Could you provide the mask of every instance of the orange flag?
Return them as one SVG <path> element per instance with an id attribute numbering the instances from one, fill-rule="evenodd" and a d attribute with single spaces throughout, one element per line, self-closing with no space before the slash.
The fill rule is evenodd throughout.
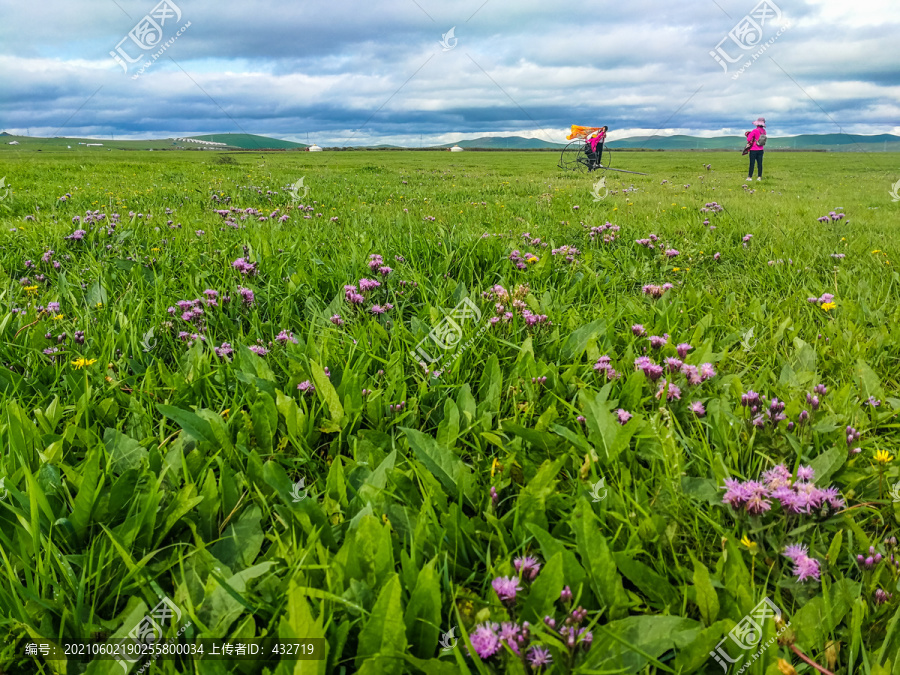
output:
<path id="1" fill-rule="evenodd" d="M 567 140 L 572 140 L 576 138 L 584 139 L 590 134 L 600 130 L 600 127 L 588 127 L 576 125 L 571 125 L 571 133 L 567 136 Z"/>

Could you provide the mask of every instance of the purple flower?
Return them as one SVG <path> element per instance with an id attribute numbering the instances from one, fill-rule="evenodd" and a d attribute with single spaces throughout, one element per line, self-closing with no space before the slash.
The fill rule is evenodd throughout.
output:
<path id="1" fill-rule="evenodd" d="M 620 408 L 616 411 L 618 419 L 618 422 L 622 425 L 626 424 L 632 417 L 632 413 Z"/>
<path id="2" fill-rule="evenodd" d="M 639 337 L 646 335 L 645 330 L 643 325 L 639 324 L 634 324 L 631 328 L 632 333 L 636 336 Z"/>
<path id="3" fill-rule="evenodd" d="M 690 344 L 686 343 L 679 343 L 676 348 L 680 359 L 684 359 L 688 351 L 694 348 Z"/>
<path id="4" fill-rule="evenodd" d="M 309 380 L 305 380 L 297 385 L 297 389 L 304 394 L 311 394 L 315 391 L 315 387 Z"/>
<path id="5" fill-rule="evenodd" d="M 387 276 L 388 275 L 393 271 L 391 267 L 386 266 L 382 266 L 378 268 L 378 272 L 383 276 Z"/>
<path id="6" fill-rule="evenodd" d="M 339 314 L 336 314 L 330 317 L 331 324 L 332 323 L 335 325 L 340 326 L 344 324 L 343 320 Z"/>
<path id="7" fill-rule="evenodd" d="M 216 347 L 215 350 L 217 357 L 221 358 L 225 358 L 229 357 L 233 354 L 233 350 L 230 344 L 224 341 L 220 347 Z"/>
<path id="8" fill-rule="evenodd" d="M 690 406 L 690 410 L 699 417 L 703 417 L 705 415 L 706 411 L 701 401 L 694 401 Z"/>
<path id="9" fill-rule="evenodd" d="M 60 302 L 49 302 L 47 306 L 47 311 L 51 313 L 58 313 L 60 310 Z"/>
<path id="10" fill-rule="evenodd" d="M 248 349 L 259 356 L 265 356 L 268 352 L 267 348 L 257 345 L 250 345 Z"/>
<path id="11" fill-rule="evenodd" d="M 666 249 L 665 254 L 668 258 L 673 258 L 679 255 L 679 251 L 675 249 L 669 248 L 671 249 Z"/>
<path id="12" fill-rule="evenodd" d="M 795 567 L 793 571 L 793 575 L 798 577 L 798 582 L 803 582 L 810 578 L 820 581 L 820 572 L 818 559 L 803 557 L 795 562 Z"/>
<path id="13" fill-rule="evenodd" d="M 375 315 L 380 315 L 385 313 L 386 309 L 385 307 L 378 305 L 374 305 L 369 308 L 369 312 Z"/>
<path id="14" fill-rule="evenodd" d="M 511 605 L 515 603 L 517 590 L 523 590 L 517 577 L 497 577 L 492 581 L 492 586 L 499 598 L 504 604 Z"/>
<path id="15" fill-rule="evenodd" d="M 244 303 L 249 306 L 253 304 L 255 298 L 254 293 L 251 289 L 246 288 L 239 286 L 238 291 L 241 296 Z"/>
<path id="16" fill-rule="evenodd" d="M 470 635 L 470 640 L 474 649 L 481 659 L 487 659 L 497 653 L 501 646 L 500 641 L 494 630 L 487 624 L 480 624 Z"/>
<path id="17" fill-rule="evenodd" d="M 797 471 L 797 481 L 812 481 L 814 478 L 814 469 L 809 466 L 800 466 Z"/>
<path id="18" fill-rule="evenodd" d="M 362 278 L 359 282 L 359 287 L 360 291 L 365 292 L 380 287 L 381 283 L 376 280 Z"/>
<path id="19" fill-rule="evenodd" d="M 661 348 L 666 344 L 668 340 L 668 335 L 662 337 L 658 336 L 650 336 L 649 339 L 652 348 L 657 349 Z"/>
<path id="20" fill-rule="evenodd" d="M 806 558 L 808 549 L 807 546 L 800 544 L 793 544 L 787 546 L 784 551 L 783 554 L 795 563 L 802 558 Z"/>
<path id="21" fill-rule="evenodd" d="M 540 571 L 541 565 L 537 559 L 531 556 L 527 556 L 514 559 L 513 563 L 517 573 L 519 573 L 523 579 L 534 580 Z"/>
<path id="22" fill-rule="evenodd" d="M 711 363 L 702 363 L 699 370 L 702 381 L 709 379 L 715 376 L 716 374 Z"/>
<path id="23" fill-rule="evenodd" d="M 298 340 L 294 337 L 292 332 L 289 333 L 287 330 L 281 330 L 275 339 L 279 344 L 284 344 L 290 341 L 296 344 L 298 343 Z"/>
<path id="24" fill-rule="evenodd" d="M 667 401 L 680 400 L 681 396 L 681 392 L 680 388 L 673 384 L 669 383 L 664 378 L 661 382 L 655 398 L 660 398 L 665 390 L 666 394 Z"/>
<path id="25" fill-rule="evenodd" d="M 539 669 L 552 663 L 552 658 L 549 651 L 545 648 L 540 646 L 533 646 L 527 653 L 526 657 L 532 668 Z"/>
<path id="26" fill-rule="evenodd" d="M 493 507 L 496 509 L 499 503 L 499 496 L 497 491 L 495 487 L 491 485 L 490 495 Z"/>
<path id="27" fill-rule="evenodd" d="M 672 357 L 668 357 L 664 359 L 667 369 L 670 373 L 674 373 L 679 372 L 683 365 L 683 363 L 680 359 Z"/>

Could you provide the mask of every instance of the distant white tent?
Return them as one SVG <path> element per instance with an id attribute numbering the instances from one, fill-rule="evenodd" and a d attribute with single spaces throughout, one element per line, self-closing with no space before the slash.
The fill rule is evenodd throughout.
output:
<path id="1" fill-rule="evenodd" d="M 7 144 L 11 145 L 19 145 L 19 142 L 17 141 L 12 141 Z"/>
<path id="2" fill-rule="evenodd" d="M 463 150 L 464 149 L 457 145 L 454 145 L 454 146 L 450 148 L 450 152 L 462 152 Z"/>
<path id="3" fill-rule="evenodd" d="M 308 147 L 308 151 L 313 152 L 321 152 L 322 148 L 315 144 L 312 144 L 312 145 Z"/>

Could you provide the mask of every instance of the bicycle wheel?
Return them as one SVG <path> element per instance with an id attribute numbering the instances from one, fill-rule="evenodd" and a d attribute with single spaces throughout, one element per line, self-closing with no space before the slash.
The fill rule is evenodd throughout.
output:
<path id="1" fill-rule="evenodd" d="M 561 153 L 558 167 L 564 170 L 573 171 L 587 171 L 589 163 L 584 150 L 586 144 L 579 139 L 568 144 Z"/>

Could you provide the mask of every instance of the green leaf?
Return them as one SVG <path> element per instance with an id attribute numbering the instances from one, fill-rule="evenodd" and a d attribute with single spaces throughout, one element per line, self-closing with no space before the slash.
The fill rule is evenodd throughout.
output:
<path id="1" fill-rule="evenodd" d="M 456 403 L 449 398 L 445 400 L 444 409 L 444 416 L 438 426 L 437 435 L 437 443 L 445 447 L 452 449 L 460 432 L 460 418 L 459 409 Z"/>
<path id="2" fill-rule="evenodd" d="M 210 552 L 225 565 L 232 569 L 236 567 L 244 568 L 250 566 L 255 560 L 261 548 L 264 538 L 260 524 L 261 516 L 261 511 L 258 506 L 254 505 L 242 512 L 235 523 L 233 519 L 223 534 L 223 538 L 210 548 Z"/>
<path id="3" fill-rule="evenodd" d="M 548 524 L 546 512 L 548 499 L 555 495 L 557 482 L 556 478 L 562 464 L 562 459 L 554 462 L 547 460 L 540 467 L 535 475 L 519 493 L 516 509 L 516 517 L 518 525 L 524 525 L 528 523 L 535 523 L 543 529 L 548 530 Z"/>
<path id="4" fill-rule="evenodd" d="M 341 421 L 344 416 L 344 411 L 336 391 L 327 375 L 325 375 L 324 370 L 316 361 L 311 360 L 310 363 L 311 374 L 317 395 L 326 403 L 330 414 L 331 421 L 340 428 L 342 428 Z"/>
<path id="5" fill-rule="evenodd" d="M 380 591 L 371 614 L 362 629 L 359 636 L 356 663 L 358 668 L 378 654 L 393 658 L 377 659 L 379 670 L 374 672 L 380 672 L 386 675 L 399 674 L 403 671 L 401 656 L 406 650 L 407 645 L 401 598 L 401 587 L 398 574 L 392 573 Z"/>
<path id="6" fill-rule="evenodd" d="M 71 515 L 69 519 L 73 526 L 78 537 L 82 538 L 85 534 L 92 514 L 96 499 L 104 481 L 100 463 L 102 451 L 95 445 L 90 449 L 84 462 L 79 468 L 81 478 Z"/>
<path id="7" fill-rule="evenodd" d="M 560 358 L 564 363 L 568 363 L 580 358 L 587 346 L 589 340 L 606 331 L 606 321 L 603 319 L 599 319 L 580 327 L 574 331 L 567 337 L 560 350 Z"/>
<path id="8" fill-rule="evenodd" d="M 111 471 L 115 474 L 120 474 L 129 469 L 141 467 L 141 459 L 148 457 L 148 451 L 136 440 L 113 428 L 106 428 L 104 434 L 103 441 L 111 461 Z"/>
<path id="9" fill-rule="evenodd" d="M 660 605 L 675 608 L 681 605 L 680 595 L 666 578 L 659 575 L 648 566 L 641 562 L 633 559 L 630 555 L 623 552 L 616 552 L 612 555 L 621 574 L 637 587 L 643 594 Z"/>
<path id="10" fill-rule="evenodd" d="M 811 460 L 809 465 L 814 469 L 815 482 L 820 485 L 825 485 L 833 474 L 843 466 L 847 459 L 848 455 L 847 449 L 839 445 L 828 450 Z"/>
<path id="11" fill-rule="evenodd" d="M 676 616 L 633 616 L 596 627 L 594 634 L 594 640 L 582 666 L 583 672 L 613 672 L 623 675 L 641 672 L 650 663 L 654 663 L 667 673 L 672 671 L 658 660 L 659 657 L 671 650 L 679 651 L 695 641 L 700 631 L 700 624 L 693 620 Z"/>
<path id="12" fill-rule="evenodd" d="M 250 415 L 257 444 L 264 454 L 271 454 L 273 450 L 273 442 L 274 434 L 277 429 L 278 413 L 274 400 L 270 395 L 264 392 L 259 392 L 256 402 L 251 406 Z"/>
<path id="13" fill-rule="evenodd" d="M 420 658 L 426 659 L 433 656 L 437 647 L 440 635 L 441 613 L 441 598 L 439 577 L 435 571 L 435 561 L 433 560 L 420 569 L 416 583 L 415 589 L 412 593 L 404 617 L 407 638 L 413 653 Z"/>
<path id="14" fill-rule="evenodd" d="M 807 601 L 792 617 L 791 624 L 797 638 L 798 646 L 806 652 L 817 651 L 823 647 L 824 642 L 840 623 L 860 594 L 861 586 L 859 582 L 844 578 L 836 582 L 831 586 L 827 602 L 825 597 L 821 595 Z"/>
<path id="15" fill-rule="evenodd" d="M 627 612 L 628 598 L 623 586 L 622 579 L 618 571 L 606 540 L 599 528 L 599 523 L 586 499 L 582 498 L 577 505 L 571 524 L 575 537 L 576 547 L 591 584 L 592 589 L 597 601 L 606 607 L 608 616 L 614 619 L 624 616 Z"/>
<path id="16" fill-rule="evenodd" d="M 462 460 L 445 447 L 438 444 L 431 436 L 414 429 L 400 427 L 407 437 L 409 444 L 415 455 L 432 474 L 436 476 L 450 495 L 457 495 L 460 491 L 471 502 L 473 498 L 473 480 L 471 469 L 464 464 Z"/>
<path id="17" fill-rule="evenodd" d="M 540 622 L 547 614 L 553 613 L 554 603 L 559 600 L 561 592 L 565 586 L 567 581 L 564 571 L 562 552 L 558 552 L 550 558 L 542 569 L 536 579 L 531 585 L 523 611 L 524 617 L 534 623 Z"/>
<path id="18" fill-rule="evenodd" d="M 878 398 L 883 398 L 884 394 L 881 383 L 879 378 L 869 365 L 861 358 L 857 360 L 855 371 L 856 378 L 861 394 L 861 398 L 865 399 L 871 396 Z"/>
<path id="19" fill-rule="evenodd" d="M 486 410 L 492 412 L 498 412 L 500 407 L 500 400 L 502 388 L 502 377 L 498 358 L 496 354 L 492 354 L 488 360 L 483 370 L 480 382 L 479 391 L 482 401 L 486 406 Z"/>
<path id="20" fill-rule="evenodd" d="M 208 422 L 194 413 L 171 406 L 162 404 L 157 404 L 156 408 L 161 414 L 170 419 L 178 425 L 189 435 L 198 441 L 205 441 L 216 446 L 216 438 Z"/>
<path id="21" fill-rule="evenodd" d="M 707 626 L 711 626 L 716 620 L 719 610 L 719 600 L 715 589 L 712 583 L 709 571 L 703 564 L 691 555 L 694 566 L 693 582 L 696 596 L 696 600 L 702 619 Z"/>

